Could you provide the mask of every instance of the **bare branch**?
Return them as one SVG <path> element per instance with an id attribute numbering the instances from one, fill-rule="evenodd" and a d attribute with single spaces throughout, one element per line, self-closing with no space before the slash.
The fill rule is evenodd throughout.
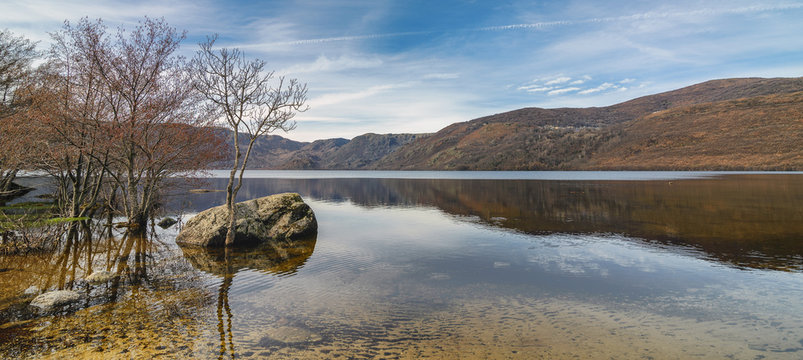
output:
<path id="1" fill-rule="evenodd" d="M 242 176 L 254 144 L 258 137 L 271 133 L 277 130 L 292 131 L 296 125 L 292 120 L 296 113 L 306 111 L 306 85 L 302 85 L 295 79 L 287 80 L 283 77 L 276 78 L 274 71 L 265 71 L 265 62 L 259 59 L 247 60 L 241 50 L 224 48 L 216 50 L 214 46 L 217 39 L 216 35 L 207 38 L 207 42 L 199 43 L 200 49 L 193 58 L 192 65 L 196 88 L 214 109 L 216 114 L 224 119 L 234 138 L 234 154 L 227 189 L 227 198 L 226 203 L 229 215 L 229 227 L 225 245 L 232 245 L 234 241 L 234 226 L 235 220 L 233 208 L 235 199 L 242 182 Z M 248 144 L 240 144 L 240 133 L 247 135 Z M 235 184 L 235 175 L 239 169 L 240 174 Z M 245 148 L 245 155 L 243 158 L 241 146 Z"/>

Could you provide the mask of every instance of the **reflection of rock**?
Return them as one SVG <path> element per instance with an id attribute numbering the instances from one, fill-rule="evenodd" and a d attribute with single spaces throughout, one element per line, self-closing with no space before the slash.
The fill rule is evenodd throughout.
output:
<path id="1" fill-rule="evenodd" d="M 268 347 L 272 345 L 283 345 L 307 343 L 313 343 L 323 340 L 320 335 L 303 328 L 291 326 L 280 326 L 282 327 L 272 328 L 265 331 L 265 336 L 260 340 L 258 344 L 263 347 Z"/>
<path id="2" fill-rule="evenodd" d="M 108 271 L 100 270 L 102 271 L 95 271 L 85 279 L 90 283 L 95 284 L 104 283 L 114 278 L 115 274 Z"/>
<path id="3" fill-rule="evenodd" d="M 251 248 L 233 248 L 227 249 L 189 246 L 191 247 L 181 247 L 185 257 L 195 268 L 205 272 L 220 276 L 230 275 L 241 269 L 246 268 L 274 273 L 292 273 L 302 266 L 313 253 L 316 240 L 315 236 L 288 241 L 277 241 Z"/>
<path id="4" fill-rule="evenodd" d="M 29 187 L 23 186 L 17 184 L 12 182 L 9 186 L 8 190 L 4 191 L 0 191 L 0 200 L 10 200 L 14 198 L 19 197 L 26 194 L 34 189 Z"/>
<path id="5" fill-rule="evenodd" d="M 283 193 L 251 200 L 235 204 L 236 224 L 236 245 L 294 238 L 312 234 L 317 231 L 317 222 L 311 208 L 295 193 Z M 188 221 L 176 239 L 177 243 L 193 245 L 210 246 L 224 246 L 228 220 L 226 206 L 219 206 L 201 212 Z"/>
<path id="6" fill-rule="evenodd" d="M 81 296 L 76 292 L 68 290 L 58 290 L 45 293 L 38 296 L 31 301 L 30 305 L 36 307 L 45 312 L 53 310 L 57 307 L 70 304 L 79 300 Z"/>

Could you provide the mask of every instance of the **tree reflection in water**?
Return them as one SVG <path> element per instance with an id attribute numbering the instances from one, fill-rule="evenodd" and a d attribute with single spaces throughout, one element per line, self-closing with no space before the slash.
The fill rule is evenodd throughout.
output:
<path id="1" fill-rule="evenodd" d="M 0 338 L 13 339 L 0 348 L 0 357 L 24 357 L 51 351 L 64 357 L 79 357 L 108 349 L 124 349 L 133 356 L 149 357 L 158 353 L 191 354 L 192 349 L 182 344 L 190 343 L 205 326 L 199 309 L 204 309 L 211 298 L 198 276 L 182 258 L 177 248 L 168 240 L 163 242 L 161 237 L 173 238 L 171 234 L 161 234 L 152 227 L 135 231 L 114 228 L 111 222 L 83 221 L 70 224 L 57 250 L 47 253 L 0 256 L 0 268 L 9 268 L 8 272 L 0 274 Z M 28 305 L 35 295 L 52 290 L 73 290 L 82 295 L 79 302 L 44 313 Z M 93 283 L 86 278 L 97 270 L 111 273 L 107 280 Z"/>
<path id="2" fill-rule="evenodd" d="M 222 359 L 226 353 L 227 347 L 226 336 L 228 333 L 228 349 L 233 359 L 234 355 L 234 347 L 232 329 L 232 313 L 229 304 L 229 299 L 228 294 L 235 274 L 232 268 L 232 258 L 234 249 L 225 246 L 224 253 L 224 262 L 223 266 L 224 270 L 223 279 L 218 292 L 217 308 L 218 326 L 218 330 L 220 334 L 220 347 L 219 358 Z M 224 309 L 226 323 L 224 329 Z"/>
<path id="3" fill-rule="evenodd" d="M 227 354 L 233 358 L 235 354 L 232 326 L 233 317 L 229 301 L 229 293 L 236 274 L 241 270 L 248 269 L 275 275 L 289 276 L 298 272 L 304 265 L 314 251 L 316 240 L 315 236 L 306 238 L 284 241 L 270 242 L 254 247 L 235 247 L 213 248 L 186 246 L 180 247 L 185 257 L 196 269 L 219 277 L 222 281 L 218 289 L 217 309 L 218 330 L 220 338 L 218 356 L 222 359 Z"/>

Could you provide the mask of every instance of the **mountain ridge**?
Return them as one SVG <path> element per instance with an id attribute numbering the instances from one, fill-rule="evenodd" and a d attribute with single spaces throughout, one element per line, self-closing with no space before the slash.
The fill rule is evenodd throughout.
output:
<path id="1" fill-rule="evenodd" d="M 803 170 L 803 121 L 803 77 L 793 78 L 737 78 L 712 80 L 670 91 L 644 96 L 609 106 L 580 108 L 524 108 L 451 124 L 432 134 L 366 134 L 350 139 L 327 139 L 306 143 L 296 142 L 273 135 L 256 147 L 248 168 L 281 169 L 371 169 L 396 170 L 700 170 Z"/>

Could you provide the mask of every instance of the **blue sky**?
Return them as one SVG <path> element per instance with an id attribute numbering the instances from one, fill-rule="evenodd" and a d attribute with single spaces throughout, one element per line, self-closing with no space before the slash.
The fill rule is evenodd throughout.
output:
<path id="1" fill-rule="evenodd" d="M 365 133 L 435 132 L 448 124 L 524 107 L 574 107 L 603 106 L 712 79 L 734 77 L 803 77 L 803 1 L 484 1 L 480 0 L 406 1 L 356 0 L 219 1 L 197 0 L 161 1 L 84 1 L 4 0 L 0 5 L 0 26 L 40 42 L 42 50 L 49 44 L 48 32 L 56 31 L 65 20 L 76 21 L 82 17 L 101 18 L 110 26 L 133 24 L 144 16 L 163 17 L 173 26 L 188 31 L 181 52 L 190 57 L 206 34 L 220 33 L 219 45 L 242 48 L 248 56 L 266 59 L 270 68 L 308 84 L 310 110 L 298 116 L 297 130 L 277 134 L 300 141 L 338 137 L 350 138 Z"/>

